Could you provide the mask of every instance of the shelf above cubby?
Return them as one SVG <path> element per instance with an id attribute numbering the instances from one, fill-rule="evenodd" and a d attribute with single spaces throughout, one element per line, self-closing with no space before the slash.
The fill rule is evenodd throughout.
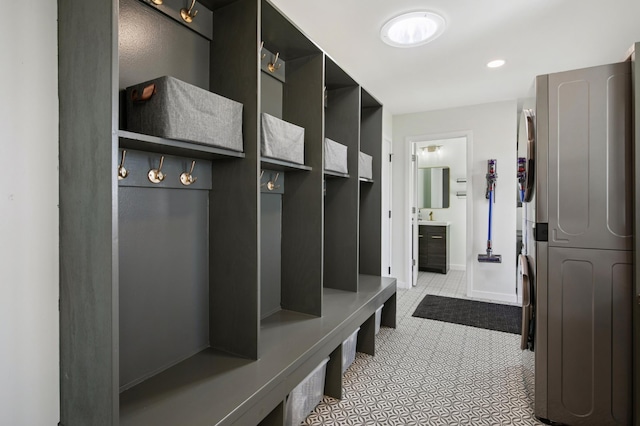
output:
<path id="1" fill-rule="evenodd" d="M 374 183 L 374 180 L 372 179 L 367 178 L 363 177 L 359 177 L 360 182 L 369 183 Z"/>
<path id="2" fill-rule="evenodd" d="M 336 172 L 334 171 L 328 170 L 324 170 L 324 175 L 329 178 L 350 178 L 350 175 L 347 173 Z"/>
<path id="3" fill-rule="evenodd" d="M 274 159 L 275 158 L 262 157 L 260 161 L 261 161 L 261 168 L 267 168 L 271 170 L 284 171 L 311 171 L 312 167 L 303 164 L 299 164 L 282 160 Z"/>
<path id="4" fill-rule="evenodd" d="M 149 152 L 162 153 L 179 156 L 211 160 L 241 158 L 245 157 L 245 153 L 198 143 L 169 139 L 148 135 L 122 130 L 118 130 L 119 148 L 132 149 Z"/>

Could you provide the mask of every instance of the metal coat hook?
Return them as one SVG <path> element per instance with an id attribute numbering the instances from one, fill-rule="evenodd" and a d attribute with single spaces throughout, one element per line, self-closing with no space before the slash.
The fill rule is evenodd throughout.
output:
<path id="1" fill-rule="evenodd" d="M 271 191 L 280 188 L 280 185 L 276 185 L 276 183 L 279 177 L 279 173 L 276 173 L 275 179 L 273 179 L 269 180 L 266 184 L 267 189 Z"/>
<path id="2" fill-rule="evenodd" d="M 282 64 L 276 65 L 278 61 L 279 56 L 279 52 L 277 52 L 275 57 L 273 61 L 268 63 L 267 67 L 270 72 L 272 72 L 272 73 L 281 68 Z"/>
<path id="3" fill-rule="evenodd" d="M 157 5 L 161 5 L 163 4 L 163 0 L 150 0 L 153 4 Z"/>
<path id="4" fill-rule="evenodd" d="M 259 50 L 261 53 L 264 47 L 264 41 L 262 41 L 260 45 L 260 48 Z M 266 57 L 266 53 L 262 53 L 260 57 L 261 61 L 262 60 Z"/>
<path id="5" fill-rule="evenodd" d="M 117 172 L 118 180 L 122 180 L 126 178 L 127 177 L 129 173 L 124 166 L 126 154 L 126 150 L 123 150 L 120 164 L 119 164 Z"/>
<path id="6" fill-rule="evenodd" d="M 157 183 L 155 184 L 162 182 L 166 176 L 161 170 L 163 165 L 164 157 L 163 155 L 160 159 L 160 161 L 158 169 L 153 169 L 149 170 L 148 175 L 148 179 L 153 183 Z"/>
<path id="7" fill-rule="evenodd" d="M 194 6 L 195 6 L 196 0 L 191 0 L 191 3 L 188 9 L 187 8 L 183 8 L 180 10 L 180 14 L 183 20 L 188 23 L 191 23 L 196 16 L 198 12 L 197 10 L 193 10 Z"/>
<path id="8" fill-rule="evenodd" d="M 197 178 L 192 175 L 195 166 L 196 160 L 192 160 L 191 168 L 189 172 L 183 172 L 180 176 L 180 180 L 183 185 L 188 186 L 195 182 L 196 182 Z"/>

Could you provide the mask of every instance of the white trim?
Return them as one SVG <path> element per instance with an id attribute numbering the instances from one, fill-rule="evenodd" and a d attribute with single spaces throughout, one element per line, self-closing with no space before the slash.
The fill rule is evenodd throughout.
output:
<path id="1" fill-rule="evenodd" d="M 470 129 L 451 132 L 416 135 L 405 137 L 405 142 L 409 147 L 409 165 L 406 169 L 407 182 L 411 182 L 411 155 L 414 154 L 415 143 L 434 140 L 451 139 L 463 137 L 467 139 L 466 140 L 467 173 L 466 222 L 467 231 L 466 244 L 466 266 L 467 288 L 467 297 L 472 297 L 473 287 L 473 265 L 476 258 L 473 252 L 473 202 L 474 194 L 471 173 L 473 169 L 473 133 Z M 412 276 L 411 256 L 413 239 L 411 233 L 411 220 L 412 216 L 411 209 L 411 204 L 413 199 L 411 191 L 413 185 L 410 183 L 406 188 L 406 205 L 408 213 L 409 225 L 407 232 L 409 236 L 407 245 L 408 249 L 407 253 L 409 258 L 408 281 Z"/>
<path id="2" fill-rule="evenodd" d="M 407 282 L 401 281 L 397 281 L 397 288 L 398 288 L 410 289 L 411 287 L 410 286 L 405 283 Z"/>
<path id="3" fill-rule="evenodd" d="M 462 264 L 450 264 L 450 270 L 461 271 L 466 271 L 466 265 Z"/>
<path id="4" fill-rule="evenodd" d="M 382 190 L 383 192 L 382 199 L 387 201 L 387 205 L 382 204 L 383 211 L 381 212 L 383 224 L 381 231 L 384 238 L 385 234 L 383 231 L 386 223 L 389 238 L 386 242 L 382 239 L 381 243 L 382 258 L 381 267 L 381 275 L 384 276 L 393 276 L 393 270 L 391 275 L 389 273 L 393 264 L 392 234 L 393 221 L 393 217 L 389 218 L 389 211 L 392 211 L 393 199 L 393 168 L 392 161 L 388 161 L 393 155 L 393 144 L 390 138 L 385 136 L 383 139 L 383 156 L 382 163 L 383 177 L 388 181 L 382 183 Z"/>
<path id="5" fill-rule="evenodd" d="M 493 292 L 477 291 L 472 291 L 470 297 L 475 300 L 497 303 L 519 306 L 515 294 L 497 293 Z"/>
<path id="6" fill-rule="evenodd" d="M 412 254 L 414 250 L 414 237 L 413 232 L 417 235 L 417 231 L 414 232 L 413 227 L 414 217 L 418 214 L 412 212 L 414 197 L 413 193 L 414 189 L 414 180 L 412 174 L 414 167 L 412 163 L 412 156 L 415 155 L 415 146 L 411 137 L 405 138 L 405 143 L 408 144 L 409 150 L 407 159 L 409 167 L 406 167 L 407 178 L 405 188 L 405 199 L 408 206 L 408 226 L 406 230 L 409 236 L 406 245 L 407 260 L 406 264 L 407 270 L 407 281 L 412 287 L 414 281 L 417 281 L 417 277 L 414 277 L 414 271 L 413 258 Z M 416 257 L 415 262 L 419 261 Z M 415 266 L 415 270 L 417 271 L 417 266 Z"/>

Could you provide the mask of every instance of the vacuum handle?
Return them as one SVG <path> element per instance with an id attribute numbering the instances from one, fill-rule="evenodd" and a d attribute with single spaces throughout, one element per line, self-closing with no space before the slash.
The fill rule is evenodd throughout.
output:
<path id="1" fill-rule="evenodd" d="M 488 226 L 488 241 L 492 241 L 492 205 L 494 201 L 494 195 L 493 190 L 492 188 L 489 192 L 489 205 Z"/>

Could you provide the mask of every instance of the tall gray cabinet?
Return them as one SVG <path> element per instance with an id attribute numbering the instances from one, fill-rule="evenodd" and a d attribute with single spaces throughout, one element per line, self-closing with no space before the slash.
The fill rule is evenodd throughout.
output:
<path id="1" fill-rule="evenodd" d="M 633 304 L 633 380 L 633 397 L 632 401 L 633 413 L 633 420 L 635 425 L 640 425 L 640 268 L 636 267 L 640 264 L 640 197 L 635 196 L 633 206 L 634 217 L 633 218 L 634 239 L 633 246 L 633 261 L 636 266 L 634 269 L 633 288 L 633 296 L 635 300 Z M 640 187 L 640 144 L 640 100 L 640 69 L 637 62 L 637 54 L 640 50 L 640 43 L 635 43 L 632 48 L 630 53 L 631 69 L 631 81 L 633 101 L 633 119 L 635 124 L 633 130 L 633 146 L 634 194 L 637 194 Z"/>
<path id="2" fill-rule="evenodd" d="M 630 64 L 626 62 L 541 76 L 536 80 L 536 164 L 535 217 L 536 261 L 536 374 L 535 409 L 537 417 L 567 424 L 630 424 L 632 408 L 632 286 L 633 282 L 632 235 L 632 116 Z"/>
<path id="3" fill-rule="evenodd" d="M 359 348 L 374 354 L 374 311 L 384 303 L 382 325 L 395 327 L 395 279 L 380 277 L 382 105 L 355 81 L 267 0 L 203 0 L 195 3 L 196 16 L 187 24 L 180 16 L 184 1 L 119 0 L 105 1 L 59 0 L 60 196 L 60 259 L 61 425 L 281 424 L 284 400 L 292 388 L 328 356 L 341 353 L 342 342 L 362 325 Z M 124 88 L 167 74 L 242 104 L 243 152 L 137 133 L 127 129 Z M 304 165 L 261 156 L 260 121 L 263 111 L 305 129 Z M 347 175 L 324 171 L 324 137 L 340 140 L 349 150 Z M 373 179 L 359 179 L 358 151 L 373 157 Z M 341 374 L 332 360 L 327 375 L 329 393 L 339 396 Z M 146 173 L 161 167 L 167 179 L 151 184 Z M 177 178 L 191 168 L 197 180 L 186 188 Z M 281 66 L 273 73 L 264 67 L 277 53 Z M 130 171 L 125 179 L 118 179 L 119 165 Z"/>

